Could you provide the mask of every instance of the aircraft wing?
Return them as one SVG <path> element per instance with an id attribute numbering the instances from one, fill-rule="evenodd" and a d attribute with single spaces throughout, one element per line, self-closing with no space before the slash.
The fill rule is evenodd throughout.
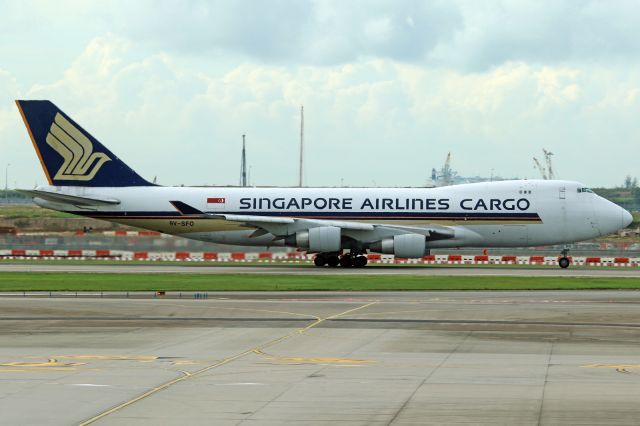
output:
<path id="1" fill-rule="evenodd" d="M 270 233 L 277 237 L 281 237 L 290 233 L 320 226 L 329 226 L 338 227 L 345 231 L 368 232 L 377 230 L 391 234 L 414 233 L 424 235 L 430 240 L 453 238 L 455 233 L 449 227 L 437 225 L 422 227 L 395 225 L 386 225 L 347 221 L 342 221 L 318 219 L 298 218 L 286 216 L 271 216 L 205 213 L 185 203 L 178 201 L 169 202 L 183 215 L 198 215 L 230 221 L 243 223 L 245 226 L 257 228 L 257 230 L 253 235 L 258 236 Z"/>
<path id="2" fill-rule="evenodd" d="M 40 198 L 47 201 L 66 204 L 70 204 L 78 206 L 99 206 L 116 205 L 120 204 L 120 200 L 109 198 L 99 198 L 88 196 L 78 196 L 47 191 L 37 190 L 28 190 L 18 189 L 17 191 L 35 198 Z"/>
<path id="3" fill-rule="evenodd" d="M 317 226 L 333 226 L 345 229 L 358 230 L 374 230 L 374 225 L 355 222 L 311 219 L 284 217 L 275 217 L 251 215 L 238 215 L 216 214 L 211 214 L 208 216 L 222 217 L 226 220 L 230 221 L 243 222 L 249 224 L 261 225 L 274 224 L 283 224 L 304 223 Z"/>

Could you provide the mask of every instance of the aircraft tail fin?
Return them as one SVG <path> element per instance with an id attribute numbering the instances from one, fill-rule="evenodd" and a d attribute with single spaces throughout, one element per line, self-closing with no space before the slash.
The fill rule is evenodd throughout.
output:
<path id="1" fill-rule="evenodd" d="M 17 100 L 16 103 L 26 126 L 50 185 L 63 186 L 111 187 L 140 186 L 154 186 L 134 171 L 50 101 L 44 100 Z"/>

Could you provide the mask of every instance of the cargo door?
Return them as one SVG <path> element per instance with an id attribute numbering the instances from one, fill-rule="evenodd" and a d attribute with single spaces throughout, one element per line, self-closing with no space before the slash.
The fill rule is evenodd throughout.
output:
<path id="1" fill-rule="evenodd" d="M 516 247 L 523 246 L 527 246 L 529 241 L 528 234 L 528 225 L 517 225 L 503 225 L 502 230 L 503 237 L 501 242 L 506 246 Z"/>

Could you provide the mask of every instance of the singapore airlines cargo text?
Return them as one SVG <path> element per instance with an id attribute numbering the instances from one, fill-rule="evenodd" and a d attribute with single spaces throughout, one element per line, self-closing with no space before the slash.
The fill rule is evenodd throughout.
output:
<path id="1" fill-rule="evenodd" d="M 260 210 L 264 209 L 289 210 L 296 209 L 303 210 L 309 206 L 319 210 L 354 210 L 353 198 L 283 198 L 240 198 L 240 210 Z M 449 210 L 451 205 L 450 199 L 392 198 L 365 198 L 361 203 L 359 210 Z M 530 203 L 526 198 L 514 199 L 477 199 L 469 198 L 459 201 L 460 209 L 470 211 L 512 211 L 516 210 L 525 211 L 529 209 Z"/>

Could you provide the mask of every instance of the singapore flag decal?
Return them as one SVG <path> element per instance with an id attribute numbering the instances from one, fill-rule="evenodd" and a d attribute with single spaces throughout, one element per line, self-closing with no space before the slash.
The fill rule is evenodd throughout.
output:
<path id="1" fill-rule="evenodd" d="M 215 197 L 211 197 L 207 198 L 207 208 L 211 210 L 224 210 L 225 208 L 225 198 Z"/>

